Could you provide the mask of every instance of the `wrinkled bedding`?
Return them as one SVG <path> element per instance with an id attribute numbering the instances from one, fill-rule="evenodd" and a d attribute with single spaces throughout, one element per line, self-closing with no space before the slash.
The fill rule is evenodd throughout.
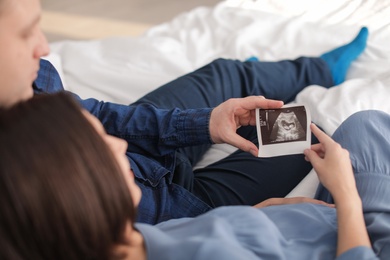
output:
<path id="1" fill-rule="evenodd" d="M 320 86 L 309 86 L 297 96 L 296 101 L 305 105 L 310 109 L 313 121 L 322 127 L 328 134 L 332 134 L 342 121 L 355 112 L 367 109 L 378 109 L 390 113 L 390 24 L 390 2 L 385 0 L 353 0 L 349 1 L 327 0 L 273 0 L 244 0 L 240 1 L 228 0 L 224 1 L 212 8 L 200 7 L 178 16 L 166 23 L 153 27 L 140 37 L 113 37 L 89 41 L 64 41 L 51 43 L 52 54 L 47 57 L 58 69 L 67 89 L 76 93 L 85 98 L 89 97 L 126 104 L 133 102 L 148 92 L 167 82 L 195 69 L 219 57 L 243 60 L 251 56 L 255 56 L 264 61 L 274 61 L 282 59 L 291 59 L 301 56 L 316 56 L 335 47 L 348 42 L 354 37 L 362 26 L 368 26 L 370 34 L 366 51 L 353 63 L 343 84 L 328 90 Z M 313 196 L 318 182 L 315 172 L 313 170 L 288 196 Z M 227 145 L 214 145 L 197 166 L 204 166 L 231 153 L 235 149 Z"/>

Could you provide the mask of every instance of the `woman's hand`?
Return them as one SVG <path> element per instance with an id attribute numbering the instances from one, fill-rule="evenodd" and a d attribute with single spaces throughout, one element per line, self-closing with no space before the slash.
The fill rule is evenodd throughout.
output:
<path id="1" fill-rule="evenodd" d="M 310 128 L 321 144 L 313 145 L 311 149 L 305 150 L 306 159 L 311 162 L 321 182 L 328 190 L 332 195 L 337 209 L 338 229 L 337 256 L 338 256 L 351 249 L 358 246 L 364 246 L 371 247 L 363 215 L 362 203 L 358 193 L 350 159 L 348 151 L 344 149 L 314 125 L 312 124 Z"/>
<path id="2" fill-rule="evenodd" d="M 214 143 L 228 143 L 244 151 L 249 152 L 255 156 L 258 156 L 258 147 L 251 142 L 238 135 L 236 132 L 239 127 L 250 125 L 256 125 L 256 116 L 255 109 L 258 108 L 270 109 L 275 108 L 275 109 L 283 107 L 283 102 L 279 101 L 266 99 L 261 96 L 252 96 L 244 98 L 229 99 L 212 110 L 209 127 L 211 138 Z"/>
<path id="3" fill-rule="evenodd" d="M 336 201 L 346 198 L 350 199 L 350 195 L 354 196 L 358 196 L 351 163 L 348 151 L 344 149 L 330 137 L 323 132 L 316 126 L 312 123 L 311 128 L 313 133 L 321 143 L 313 145 L 310 149 L 305 150 L 305 154 L 306 160 L 310 161 L 316 171 L 320 181 L 328 190 Z"/>
<path id="4" fill-rule="evenodd" d="M 291 198 L 271 198 L 253 206 L 253 207 L 258 208 L 262 208 L 270 206 L 278 205 L 293 204 L 306 203 L 310 203 L 324 205 L 330 207 L 334 207 L 334 204 L 330 204 L 323 201 L 310 198 L 306 197 L 293 197 Z"/>

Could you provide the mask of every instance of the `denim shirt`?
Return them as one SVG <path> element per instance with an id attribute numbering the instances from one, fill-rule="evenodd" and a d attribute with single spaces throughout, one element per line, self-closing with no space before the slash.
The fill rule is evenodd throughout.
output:
<path id="1" fill-rule="evenodd" d="M 101 121 L 108 134 L 124 139 L 128 142 L 128 149 L 126 154 L 129 160 L 134 173 L 136 182 L 142 190 L 142 198 L 138 210 L 138 222 L 153 224 L 173 218 L 194 217 L 211 209 L 208 205 L 184 188 L 172 182 L 175 165 L 175 149 L 182 147 L 203 144 L 211 144 L 211 140 L 208 127 L 209 119 L 212 109 L 190 109 L 186 110 L 174 109 L 160 109 L 148 104 L 143 104 L 135 106 L 129 106 L 100 101 L 91 98 L 84 100 L 72 93 L 79 101 L 82 106 Z M 38 76 L 33 85 L 35 94 L 65 91 L 58 73 L 51 63 L 45 60 L 41 60 Z"/>

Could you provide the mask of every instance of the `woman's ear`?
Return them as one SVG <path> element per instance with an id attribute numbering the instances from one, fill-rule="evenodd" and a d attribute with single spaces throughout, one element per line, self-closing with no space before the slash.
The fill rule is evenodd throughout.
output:
<path id="1" fill-rule="evenodd" d="M 131 241 L 131 233 L 135 231 L 134 230 L 132 227 L 132 224 L 128 222 L 126 225 L 123 235 L 122 242 L 113 246 L 113 251 L 112 251 L 114 260 L 115 259 L 127 259 L 127 257 L 129 253 Z"/>
<path id="2" fill-rule="evenodd" d="M 121 245 L 115 245 L 112 252 L 113 259 L 127 259 L 128 257 L 129 246 L 127 245 L 119 244 Z"/>
<path id="3" fill-rule="evenodd" d="M 141 260 L 146 259 L 146 251 L 142 234 L 135 230 L 129 221 L 126 226 L 122 243 L 114 246 L 113 249 L 113 255 L 114 259 L 137 259 Z"/>

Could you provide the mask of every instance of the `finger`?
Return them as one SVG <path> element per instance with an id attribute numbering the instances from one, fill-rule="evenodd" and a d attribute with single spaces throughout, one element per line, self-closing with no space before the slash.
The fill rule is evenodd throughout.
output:
<path id="1" fill-rule="evenodd" d="M 317 144 L 312 144 L 311 147 L 312 150 L 322 150 L 323 148 L 322 144 L 320 143 L 315 143 Z"/>
<path id="2" fill-rule="evenodd" d="M 308 149 L 307 148 L 304 152 L 305 157 L 313 166 L 315 168 L 320 164 L 322 159 L 315 151 Z"/>
<path id="3" fill-rule="evenodd" d="M 314 151 L 320 158 L 324 158 L 325 154 L 325 150 L 323 144 L 319 143 L 315 144 L 311 145 L 311 146 L 310 150 Z M 305 160 L 308 161 L 310 161 L 310 159 L 306 156 L 305 155 Z"/>
<path id="4" fill-rule="evenodd" d="M 334 207 L 334 204 L 330 204 L 323 201 L 312 198 L 306 197 L 292 197 L 288 198 L 272 198 L 262 202 L 264 202 L 264 205 L 261 205 L 261 202 L 260 205 L 261 206 L 282 205 L 287 204 L 292 204 L 309 203 L 323 205 L 330 207 Z"/>
<path id="5" fill-rule="evenodd" d="M 324 159 L 325 157 L 325 152 L 319 151 L 320 152 L 316 152 L 319 158 Z"/>
<path id="6" fill-rule="evenodd" d="M 325 148 L 323 144 L 319 143 L 311 145 L 310 151 L 311 150 L 315 152 L 320 155 L 320 154 L 324 154 L 325 152 Z"/>
<path id="7" fill-rule="evenodd" d="M 333 204 L 327 203 L 321 200 L 314 199 L 312 198 L 307 198 L 306 197 L 305 202 L 315 204 L 322 205 L 334 208 L 336 206 Z"/>
<path id="8" fill-rule="evenodd" d="M 312 145 L 310 149 L 316 152 L 317 153 L 324 153 L 325 151 L 324 146 L 320 143 Z"/>
<path id="9" fill-rule="evenodd" d="M 313 133 L 324 146 L 329 143 L 333 143 L 333 139 L 330 137 L 325 133 L 319 129 L 316 125 L 312 123 L 310 127 L 311 127 L 311 130 Z"/>
<path id="10" fill-rule="evenodd" d="M 248 152 L 252 154 L 253 156 L 257 157 L 258 155 L 258 150 L 257 146 L 253 143 L 242 137 L 236 134 L 227 139 L 230 141 L 226 142 L 246 152 Z"/>
<path id="11" fill-rule="evenodd" d="M 262 96 L 248 96 L 250 97 L 243 98 L 242 101 L 242 108 L 249 110 L 252 110 L 258 108 L 262 108 L 266 109 L 271 108 L 281 108 L 283 105 L 283 101 L 278 100 L 266 99 Z"/>
<path id="12" fill-rule="evenodd" d="M 262 103 L 260 108 L 267 109 L 274 109 L 281 108 L 284 104 L 284 102 L 279 100 L 265 99 L 261 101 L 263 102 Z"/>

